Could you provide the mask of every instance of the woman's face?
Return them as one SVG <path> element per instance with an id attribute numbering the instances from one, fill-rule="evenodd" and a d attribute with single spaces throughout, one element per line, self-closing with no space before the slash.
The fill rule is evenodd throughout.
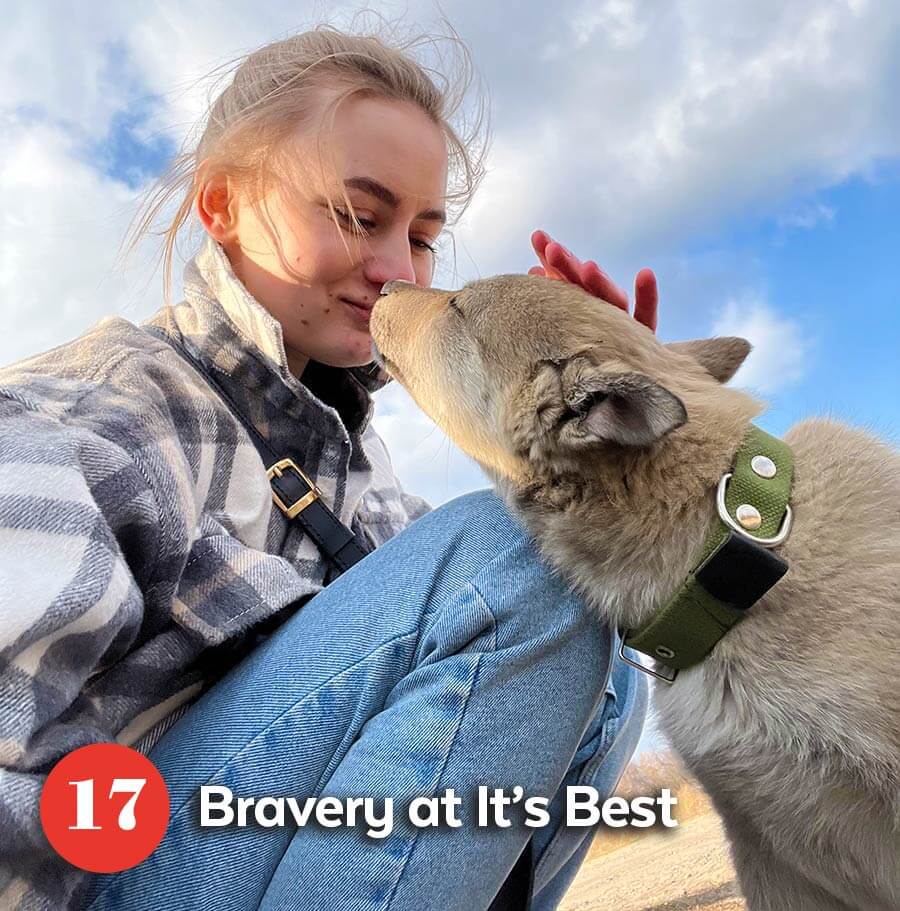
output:
<path id="1" fill-rule="evenodd" d="M 236 218 L 234 229 L 222 243 L 235 272 L 248 290 L 281 324 L 291 370 L 299 376 L 310 358 L 332 366 L 357 366 L 370 362 L 369 313 L 384 282 L 398 278 L 426 286 L 431 284 L 434 263 L 431 249 L 443 225 L 447 170 L 446 142 L 441 129 L 411 103 L 352 97 L 338 107 L 330 150 L 336 173 L 317 177 L 297 192 L 281 194 L 276 187 L 262 200 L 263 217 L 239 197 L 233 201 Z M 314 136 L 297 138 L 296 151 L 308 174 L 319 175 Z M 341 191 L 343 185 L 368 236 L 360 237 L 351 232 Z M 336 226 L 327 207 L 330 199 L 343 226 Z M 276 244 L 264 224 L 267 217 L 279 238 Z"/>

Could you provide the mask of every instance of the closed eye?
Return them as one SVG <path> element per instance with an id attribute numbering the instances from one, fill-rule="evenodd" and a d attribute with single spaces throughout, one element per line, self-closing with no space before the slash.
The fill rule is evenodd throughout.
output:
<path id="1" fill-rule="evenodd" d="M 352 231 L 362 237 L 368 237 L 377 227 L 377 223 L 369 219 L 357 218 L 359 227 L 353 224 L 349 213 L 345 209 L 333 204 L 334 211 L 343 229 Z M 410 242 L 415 249 L 421 252 L 429 252 L 436 255 L 437 249 L 435 245 L 419 238 L 410 237 Z"/>
<path id="2" fill-rule="evenodd" d="M 452 309 L 457 312 L 460 316 L 464 316 L 463 312 L 459 306 L 458 301 L 458 297 L 455 295 L 449 299 L 448 303 L 448 307 Z"/>
<path id="3" fill-rule="evenodd" d="M 351 226 L 351 219 L 349 213 L 340 207 L 334 206 L 334 210 L 339 220 L 347 226 Z M 356 218 L 359 224 L 365 231 L 369 231 L 375 227 L 375 223 L 370 220 Z"/>

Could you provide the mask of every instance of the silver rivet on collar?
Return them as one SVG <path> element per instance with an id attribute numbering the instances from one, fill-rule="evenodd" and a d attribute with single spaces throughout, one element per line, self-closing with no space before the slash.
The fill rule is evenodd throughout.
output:
<path id="1" fill-rule="evenodd" d="M 753 506 L 749 504 L 741 504 L 736 511 L 736 517 L 741 526 L 748 530 L 754 530 L 759 528 L 762 523 L 762 518 L 760 512 Z"/>
<path id="2" fill-rule="evenodd" d="M 663 645 L 657 645 L 654 651 L 657 656 L 664 659 L 670 659 L 675 657 L 675 651 L 668 647 Z"/>
<path id="3" fill-rule="evenodd" d="M 774 477 L 777 472 L 777 467 L 771 458 L 763 455 L 757 455 L 752 458 L 750 464 L 753 471 L 759 476 L 768 479 Z"/>

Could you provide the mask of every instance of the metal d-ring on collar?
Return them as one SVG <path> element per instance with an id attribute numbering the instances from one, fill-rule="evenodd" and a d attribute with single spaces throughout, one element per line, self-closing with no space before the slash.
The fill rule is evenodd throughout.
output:
<path id="1" fill-rule="evenodd" d="M 791 530 L 793 519 L 793 513 L 789 504 L 785 504 L 785 511 L 777 533 L 769 538 L 757 537 L 748 533 L 746 529 L 733 519 L 726 506 L 726 495 L 728 482 L 733 476 L 732 471 L 723 475 L 718 484 L 716 500 L 717 511 L 721 520 L 732 529 L 760 546 L 770 548 L 778 546 L 785 541 Z"/>

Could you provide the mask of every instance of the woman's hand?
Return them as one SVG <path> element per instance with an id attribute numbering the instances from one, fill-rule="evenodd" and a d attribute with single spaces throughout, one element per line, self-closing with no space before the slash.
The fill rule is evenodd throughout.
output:
<path id="1" fill-rule="evenodd" d="M 583 263 L 559 243 L 552 240 L 546 232 L 538 230 L 531 234 L 532 245 L 542 265 L 530 268 L 528 273 L 568 281 L 581 287 L 590 293 L 628 312 L 629 308 L 628 295 L 604 272 L 591 260 Z M 634 318 L 655 332 L 657 324 L 658 300 L 658 290 L 655 275 L 649 268 L 639 270 L 635 278 L 635 299 Z"/>

